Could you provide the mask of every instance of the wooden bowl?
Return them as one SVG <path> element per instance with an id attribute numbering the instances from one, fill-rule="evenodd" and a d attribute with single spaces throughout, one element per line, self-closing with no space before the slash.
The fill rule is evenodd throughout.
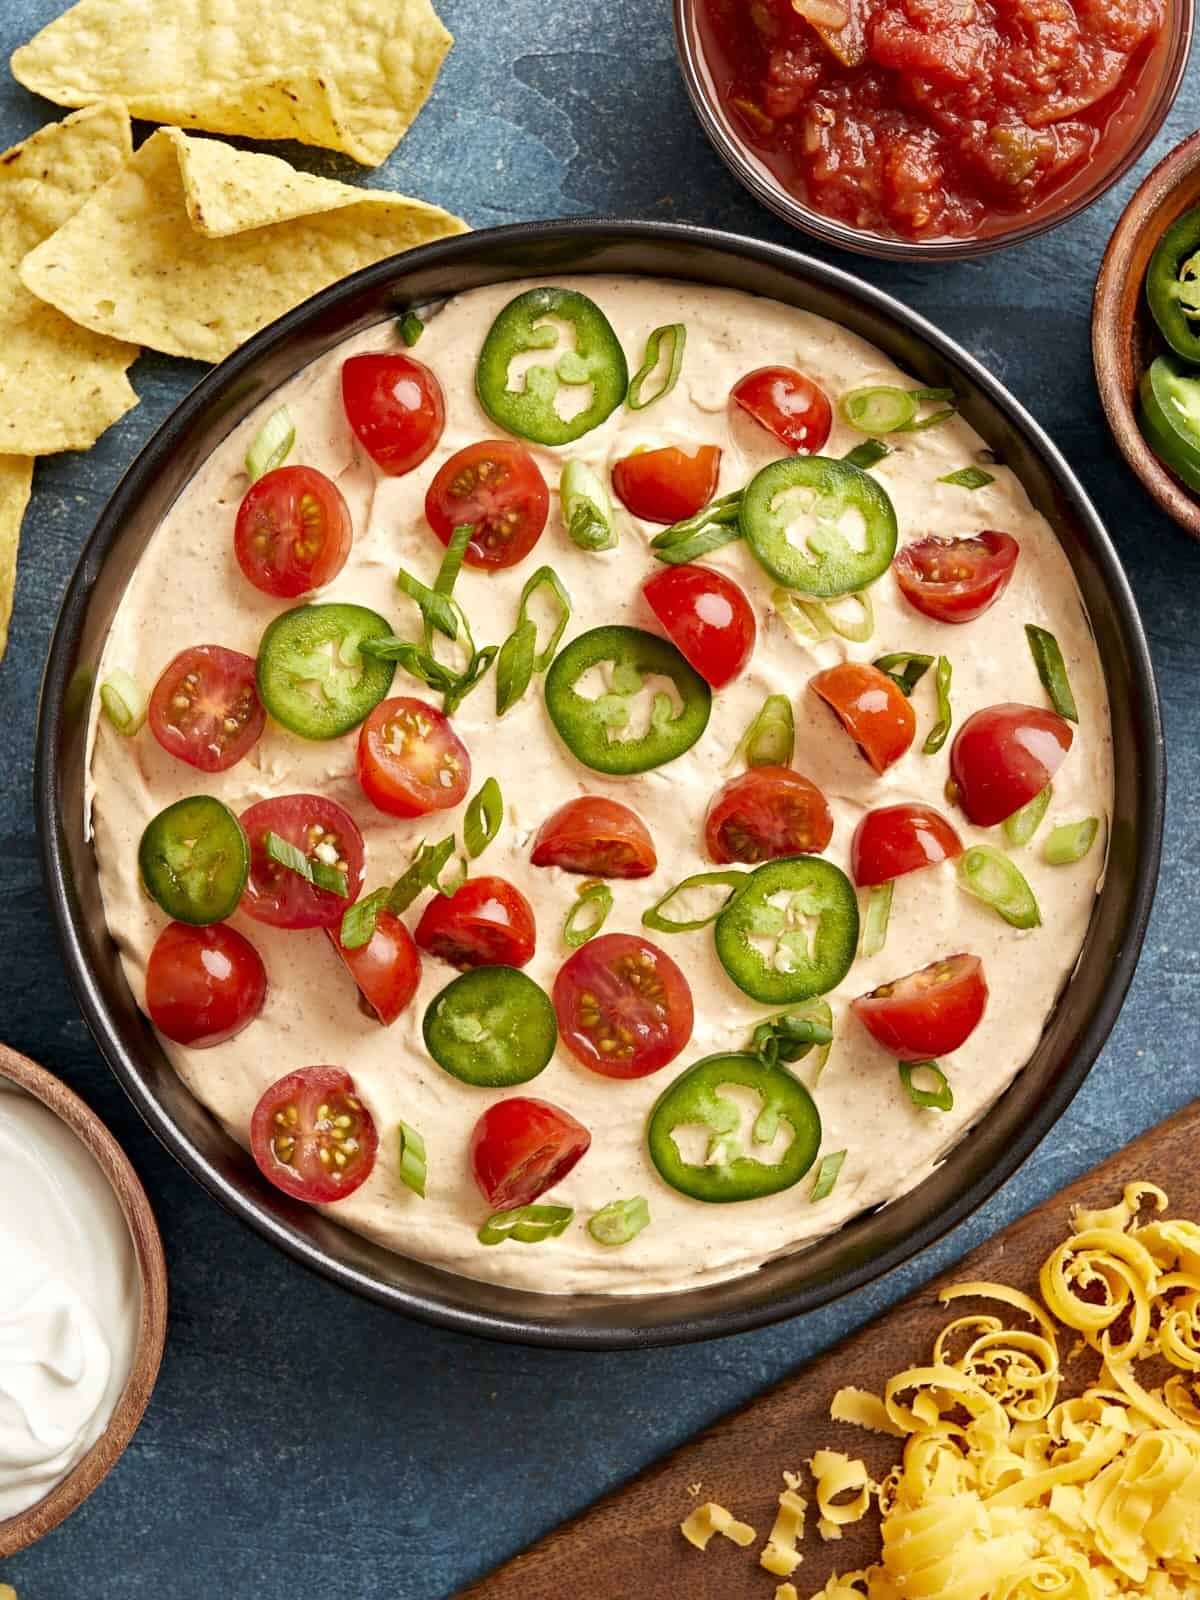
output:
<path id="1" fill-rule="evenodd" d="M 1156 503 L 1194 538 L 1200 539 L 1200 502 L 1155 455 L 1140 432 L 1136 412 L 1138 382 L 1147 366 L 1165 347 L 1146 304 L 1143 287 L 1149 261 L 1165 230 L 1183 213 L 1200 205 L 1200 135 L 1197 131 L 1175 148 L 1148 176 L 1123 212 L 1104 255 L 1095 292 L 1092 321 L 1093 358 L 1101 401 L 1119 450 Z"/>
<path id="2" fill-rule="evenodd" d="M 147 1195 L 123 1151 L 93 1111 L 61 1081 L 25 1057 L 0 1044 L 0 1075 L 44 1104 L 66 1124 L 96 1160 L 111 1185 L 130 1232 L 141 1290 L 141 1314 L 132 1370 L 105 1432 L 62 1482 L 37 1503 L 15 1517 L 0 1522 L 0 1558 L 8 1557 L 34 1543 L 72 1513 L 95 1489 L 121 1456 L 140 1422 L 154 1388 L 165 1340 L 167 1317 L 167 1272 L 160 1236 Z"/>

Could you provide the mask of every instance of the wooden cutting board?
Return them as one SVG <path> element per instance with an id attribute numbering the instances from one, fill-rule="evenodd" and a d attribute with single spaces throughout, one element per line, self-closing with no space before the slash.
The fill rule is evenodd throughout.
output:
<path id="1" fill-rule="evenodd" d="M 812 1482 L 804 1463 L 822 1445 L 862 1458 L 878 1477 L 897 1459 L 898 1443 L 829 1419 L 829 1404 L 836 1389 L 849 1384 L 879 1392 L 887 1378 L 908 1365 L 927 1362 L 936 1333 L 952 1316 L 981 1303 L 966 1301 L 951 1311 L 937 1303 L 937 1291 L 943 1284 L 991 1278 L 1035 1293 L 1040 1263 L 1066 1235 L 1071 1204 L 1110 1205 L 1134 1178 L 1156 1182 L 1168 1192 L 1172 1212 L 1200 1218 L 1200 1105 L 1199 1100 L 976 1249 L 948 1273 L 690 1442 L 466 1591 L 458 1600 L 769 1600 L 778 1581 L 758 1566 L 758 1553 L 772 1524 L 785 1471 L 803 1473 L 802 1495 L 813 1505 Z M 853 1569 L 878 1559 L 878 1517 L 870 1515 L 835 1544 L 821 1542 L 811 1508 L 803 1562 L 793 1580 L 802 1596 L 820 1589 L 832 1572 Z M 754 1527 L 760 1537 L 748 1551 L 716 1536 L 703 1554 L 683 1541 L 677 1526 L 695 1505 L 711 1498 Z M 701 1346 L 695 1348 L 697 1380 L 702 1381 L 706 1356 Z"/>

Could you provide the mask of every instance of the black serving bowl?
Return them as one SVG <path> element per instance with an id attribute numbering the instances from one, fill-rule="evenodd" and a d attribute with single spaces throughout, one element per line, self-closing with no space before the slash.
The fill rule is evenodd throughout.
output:
<path id="1" fill-rule="evenodd" d="M 658 223 L 590 221 L 520 225 L 453 238 L 379 264 L 324 292 L 262 332 L 205 378 L 149 442 L 121 482 L 80 559 L 62 605 L 43 683 L 34 781 L 49 899 L 72 985 L 98 1045 L 150 1127 L 186 1168 L 228 1208 L 289 1255 L 347 1288 L 436 1324 L 508 1340 L 595 1349 L 665 1344 L 731 1334 L 811 1310 L 882 1275 L 957 1225 L 1013 1173 L 1071 1101 L 1110 1032 L 1134 971 L 1153 896 L 1161 848 L 1165 771 L 1160 713 L 1146 640 L 1121 566 L 1101 522 L 1062 456 L 1028 414 L 970 355 L 902 305 L 854 277 L 789 250 L 704 230 Z M 411 305 L 509 279 L 597 272 L 638 274 L 733 287 L 819 313 L 873 342 L 926 386 L 953 385 L 967 419 L 1018 476 L 1063 543 L 1090 614 L 1107 679 L 1115 745 L 1115 805 L 1108 864 L 1081 958 L 1030 1062 L 994 1107 L 921 1185 L 886 1208 L 862 1215 L 828 1238 L 736 1279 L 670 1294 L 643 1297 L 549 1296 L 477 1282 L 387 1251 L 275 1191 L 178 1078 L 135 1005 L 107 931 L 92 851 L 83 831 L 86 735 L 94 674 L 110 624 L 144 547 L 181 488 L 231 429 L 280 384 L 341 341 Z"/>

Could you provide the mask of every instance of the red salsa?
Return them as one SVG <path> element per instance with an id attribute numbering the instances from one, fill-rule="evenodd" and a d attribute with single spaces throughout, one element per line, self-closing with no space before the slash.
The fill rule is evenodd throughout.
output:
<path id="1" fill-rule="evenodd" d="M 993 231 L 1041 207 L 1096 157 L 1125 143 L 1149 60 L 1164 32 L 1164 0 L 794 0 L 699 0 L 700 36 L 720 97 L 735 128 L 789 192 L 821 214 L 854 228 L 906 238 L 968 237 Z"/>

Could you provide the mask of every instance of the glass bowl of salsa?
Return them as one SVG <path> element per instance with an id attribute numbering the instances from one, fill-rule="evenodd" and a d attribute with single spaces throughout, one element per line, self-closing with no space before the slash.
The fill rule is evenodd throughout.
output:
<path id="1" fill-rule="evenodd" d="M 676 35 L 685 81 L 702 125 L 724 161 L 753 194 L 784 219 L 831 244 L 865 254 L 910 259 L 970 257 L 1026 239 L 1066 220 L 1093 202 L 1131 167 L 1156 135 L 1176 95 L 1188 60 L 1195 0 L 675 0 Z"/>

